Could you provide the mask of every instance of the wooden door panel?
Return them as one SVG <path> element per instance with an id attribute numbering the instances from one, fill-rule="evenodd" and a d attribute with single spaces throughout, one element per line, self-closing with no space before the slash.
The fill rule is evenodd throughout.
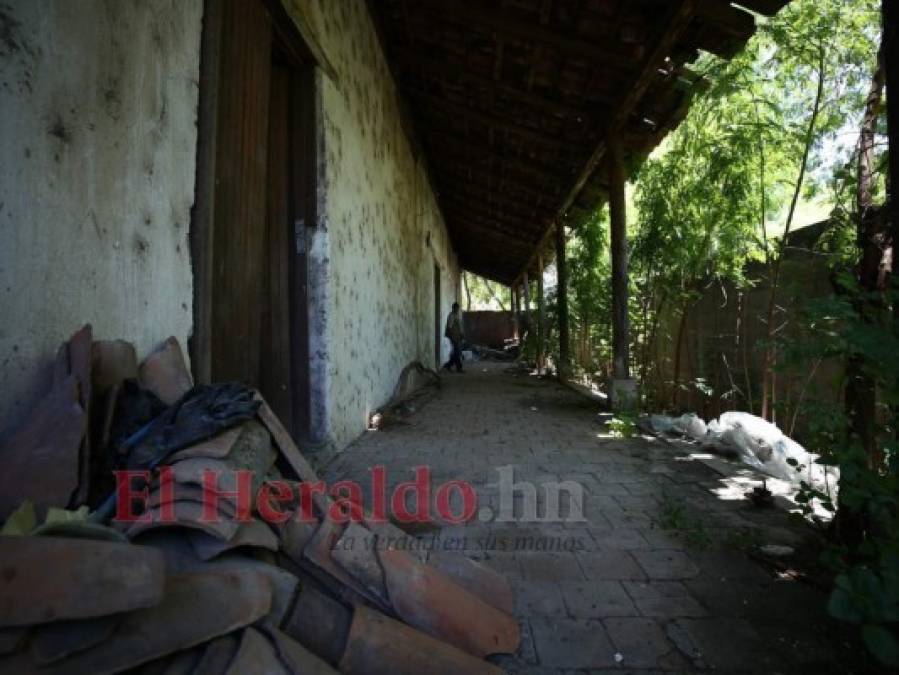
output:
<path id="1" fill-rule="evenodd" d="M 289 141 L 289 104 L 291 73 L 284 65 L 274 64 L 272 68 L 268 144 L 268 206 L 267 261 L 263 271 L 265 276 L 264 303 L 265 311 L 262 324 L 262 351 L 260 356 L 261 378 L 260 389 L 274 411 L 288 429 L 293 429 L 293 413 L 291 383 L 291 352 L 290 261 L 291 243 L 289 235 L 291 226 L 290 208 Z"/>
<path id="2" fill-rule="evenodd" d="M 268 14 L 262 2 L 242 1 L 223 2 L 223 13 L 220 72 L 222 78 L 218 94 L 217 147 L 211 295 L 212 309 L 210 338 L 211 376 L 214 381 L 239 380 L 259 386 L 261 334 L 262 269 L 266 245 L 267 157 L 272 31 Z"/>

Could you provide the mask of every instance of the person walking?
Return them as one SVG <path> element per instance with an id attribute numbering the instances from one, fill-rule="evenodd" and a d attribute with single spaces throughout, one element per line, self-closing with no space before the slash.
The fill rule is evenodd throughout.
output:
<path id="1" fill-rule="evenodd" d="M 449 371 L 452 366 L 456 366 L 457 372 L 463 373 L 462 354 L 462 341 L 464 337 L 464 331 L 462 313 L 458 301 L 452 304 L 452 309 L 447 318 L 444 336 L 449 338 L 452 344 L 452 352 L 449 360 L 444 364 L 443 368 Z"/>

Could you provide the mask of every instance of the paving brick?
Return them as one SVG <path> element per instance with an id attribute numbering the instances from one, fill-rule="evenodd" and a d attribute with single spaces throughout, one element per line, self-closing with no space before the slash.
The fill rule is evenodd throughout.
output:
<path id="1" fill-rule="evenodd" d="M 653 482 L 631 483 L 627 483 L 625 486 L 628 494 L 638 496 L 648 496 L 659 497 L 661 491 L 658 483 L 654 481 Z"/>
<path id="2" fill-rule="evenodd" d="M 596 620 L 558 619 L 537 618 L 530 620 L 539 665 L 560 668 L 595 668 L 610 667 L 616 665 L 614 657 L 615 649 L 609 639 L 601 622 Z"/>
<path id="3" fill-rule="evenodd" d="M 660 504 L 653 496 L 647 495 L 627 495 L 614 497 L 625 511 L 635 511 L 645 513 L 654 512 Z"/>
<path id="4" fill-rule="evenodd" d="M 685 584 L 679 581 L 624 581 L 623 585 L 629 596 L 635 599 L 647 599 L 681 597 L 690 596 L 690 592 Z"/>
<path id="5" fill-rule="evenodd" d="M 664 631 L 654 620 L 642 618 L 611 618 L 603 622 L 608 635 L 618 652 L 623 658 L 621 664 L 625 667 L 653 667 L 657 665 L 660 658 L 672 650 L 673 646 L 668 640 Z"/>
<path id="6" fill-rule="evenodd" d="M 641 598 L 634 601 L 639 611 L 643 616 L 664 619 L 685 617 L 696 618 L 709 616 L 709 612 L 693 598 L 689 596 L 674 597 Z"/>
<path id="7" fill-rule="evenodd" d="M 617 581 L 591 581 L 582 583 L 566 582 L 559 585 L 568 613 L 574 618 L 601 618 L 623 616 L 635 616 L 639 613 L 621 583 Z"/>
<path id="8" fill-rule="evenodd" d="M 705 575 L 711 578 L 726 579 L 736 579 L 761 582 L 771 577 L 760 566 L 750 560 L 742 552 L 718 551 L 699 551 L 691 554 Z"/>
<path id="9" fill-rule="evenodd" d="M 746 620 L 723 617 L 701 619 L 679 619 L 667 625 L 668 636 L 688 658 L 692 659 L 696 666 L 728 671 L 735 670 L 758 672 L 770 672 L 778 666 L 777 654 L 772 653 L 771 645 L 765 642 Z"/>
<path id="10" fill-rule="evenodd" d="M 503 574 L 510 579 L 518 579 L 522 578 L 522 570 L 516 555 L 509 553 L 504 553 L 491 552 L 481 555 L 471 555 L 470 557 L 477 559 L 484 564 L 493 569 Z"/>
<path id="11" fill-rule="evenodd" d="M 651 550 L 649 551 L 634 551 L 633 554 L 650 579 L 658 580 L 675 579 L 688 579 L 699 575 L 700 568 L 685 552 L 673 550 Z"/>
<path id="12" fill-rule="evenodd" d="M 514 585 L 515 599 L 515 611 L 517 616 L 527 617 L 540 616 L 548 616 L 563 617 L 567 615 L 567 609 L 559 585 L 553 582 L 531 581 L 519 581 Z"/>
<path id="13" fill-rule="evenodd" d="M 632 511 L 623 511 L 619 512 L 608 512 L 604 515 L 611 525 L 616 528 L 649 528 L 653 523 L 653 518 L 648 512 Z"/>
<path id="14" fill-rule="evenodd" d="M 641 534 L 647 541 L 651 548 L 658 549 L 665 549 L 684 550 L 690 547 L 684 537 L 677 532 L 672 530 L 664 530 L 657 528 L 641 528 Z"/>
<path id="15" fill-rule="evenodd" d="M 577 554 L 578 560 L 587 577 L 592 580 L 626 580 L 642 579 L 646 576 L 642 569 L 636 563 L 630 552 L 622 551 L 608 551 L 598 550 L 598 551 L 581 554 Z"/>
<path id="16" fill-rule="evenodd" d="M 595 489 L 591 491 L 591 494 L 595 496 L 607 496 L 626 495 L 631 494 L 624 484 L 611 482 L 601 482 L 596 484 Z"/>
<path id="17" fill-rule="evenodd" d="M 536 581 L 553 581 L 558 582 L 584 579 L 584 574 L 578 563 L 578 553 L 523 553 L 518 555 L 524 579 Z"/>
<path id="18" fill-rule="evenodd" d="M 651 548 L 650 546 L 639 530 L 632 528 L 590 528 L 589 530 L 596 543 L 596 548 L 600 550 L 639 550 Z"/>
<path id="19" fill-rule="evenodd" d="M 727 549 L 727 531 L 735 526 L 761 528 L 768 540 L 789 542 L 799 531 L 780 512 L 755 510 L 721 500 L 711 491 L 720 485 L 715 474 L 702 463 L 682 460 L 679 449 L 646 440 L 597 438 L 596 411 L 560 385 L 506 372 L 507 365 L 483 363 L 464 378 L 448 378 L 438 395 L 416 413 L 413 424 L 362 437 L 320 472 L 329 482 L 356 475 L 368 494 L 369 466 L 385 464 L 392 484 L 412 477 L 411 468 L 428 463 L 441 478 L 465 478 L 475 486 L 482 505 L 498 510 L 499 494 L 497 467 L 514 465 L 516 481 L 572 480 L 584 485 L 584 522 L 474 522 L 465 527 L 443 528 L 441 537 L 457 534 L 466 539 L 466 553 L 509 577 L 516 590 L 516 614 L 522 622 L 523 644 L 517 655 L 489 659 L 512 673 L 539 675 L 694 671 L 698 666 L 758 672 L 839 671 L 826 649 L 810 648 L 816 639 L 828 646 L 823 630 L 825 595 L 797 590 L 797 584 L 776 583 L 773 576 L 737 551 Z M 691 511 L 703 514 L 705 528 L 716 542 L 711 550 L 697 550 L 678 532 L 659 529 L 658 502 L 663 496 L 683 502 Z M 592 541 L 576 554 L 545 550 L 548 543 L 569 539 Z M 543 550 L 515 550 L 520 538 L 543 542 Z M 626 658 L 620 665 L 613 660 L 616 651 Z M 522 497 L 516 499 L 517 514 L 521 516 Z M 539 501 L 541 512 L 546 502 L 542 488 Z M 775 663 L 785 653 L 790 663 Z"/>

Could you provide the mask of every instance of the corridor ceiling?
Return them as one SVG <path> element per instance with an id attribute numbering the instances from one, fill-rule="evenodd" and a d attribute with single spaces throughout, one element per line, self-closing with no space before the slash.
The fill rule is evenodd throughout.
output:
<path id="1" fill-rule="evenodd" d="M 537 251 L 546 245 L 551 226 L 561 218 L 578 219 L 604 201 L 606 183 L 604 159 L 608 137 L 619 139 L 628 164 L 645 156 L 685 117 L 691 94 L 703 85 L 688 68 L 702 49 L 726 57 L 734 56 L 755 30 L 754 16 L 725 0 L 370 0 L 369 4 L 414 131 L 426 159 L 432 183 L 463 268 L 502 283 L 512 283 L 525 269 L 533 269 Z M 764 15 L 776 13 L 788 0 L 741 0 L 741 6 Z"/>

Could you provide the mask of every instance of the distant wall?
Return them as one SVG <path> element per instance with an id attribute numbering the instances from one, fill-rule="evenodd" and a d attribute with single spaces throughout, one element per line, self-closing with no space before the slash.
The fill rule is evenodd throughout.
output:
<path id="1" fill-rule="evenodd" d="M 435 305 L 439 302 L 439 315 L 445 317 L 456 298 L 460 274 L 450 240 L 422 164 L 414 152 L 402 120 L 397 93 L 364 0 L 312 0 L 298 9 L 336 72 L 336 80 L 319 73 L 319 108 L 322 121 L 319 219 L 310 252 L 313 275 L 310 284 L 317 335 L 313 335 L 312 370 L 327 387 L 315 393 L 323 399 L 313 421 L 340 449 L 366 429 L 369 413 L 387 402 L 405 365 L 414 360 L 435 366 Z M 441 298 L 434 298 L 434 265 L 439 267 Z M 442 344 L 442 358 L 448 358 L 448 344 Z"/>
<path id="2" fill-rule="evenodd" d="M 512 311 L 470 311 L 463 313 L 466 339 L 469 343 L 478 344 L 498 349 L 502 349 L 508 340 L 512 339 L 514 334 L 514 320 Z"/>
<path id="3" fill-rule="evenodd" d="M 81 0 L 74 2 L 43 0 L 7 0 L 0 8 L 0 271 L 0 433 L 6 435 L 49 384 L 48 365 L 59 344 L 86 321 L 92 323 L 97 338 L 128 338 L 143 354 L 169 335 L 175 335 L 185 345 L 192 326 L 192 279 L 187 231 L 193 202 L 202 0 Z"/>

